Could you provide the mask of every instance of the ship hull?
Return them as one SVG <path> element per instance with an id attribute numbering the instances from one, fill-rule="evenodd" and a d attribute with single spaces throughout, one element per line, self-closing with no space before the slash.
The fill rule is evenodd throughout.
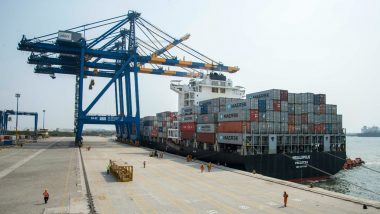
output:
<path id="1" fill-rule="evenodd" d="M 250 172 L 256 171 L 255 172 L 263 175 L 280 179 L 301 182 L 307 180 L 317 180 L 325 178 L 335 174 L 341 170 L 345 161 L 346 155 L 346 151 L 324 152 L 295 153 L 283 154 L 268 154 L 246 155 L 245 156 L 235 153 L 231 153 L 210 151 L 177 145 L 169 143 L 161 143 L 147 141 L 142 142 L 142 146 L 183 156 L 190 155 L 197 159 L 204 161 L 227 166 L 233 168 Z"/>

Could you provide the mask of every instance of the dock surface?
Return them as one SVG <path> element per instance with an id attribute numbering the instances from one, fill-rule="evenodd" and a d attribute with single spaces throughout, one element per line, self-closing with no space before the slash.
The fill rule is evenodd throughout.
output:
<path id="1" fill-rule="evenodd" d="M 186 162 L 184 157 L 164 153 L 164 158 L 149 157 L 150 149 L 117 143 L 110 139 L 99 137 L 84 137 L 85 146 L 81 149 L 90 189 L 97 213 L 204 213 L 208 214 L 227 213 L 355 213 L 379 213 L 380 202 L 370 201 L 327 191 L 317 188 L 309 188 L 305 186 L 219 166 L 214 166 L 211 172 L 200 172 L 200 161 Z M 74 146 L 73 138 L 51 138 L 34 143 L 25 144 L 23 148 L 19 147 L 0 149 L 0 213 L 89 213 L 86 191 L 79 150 Z M 110 159 L 125 162 L 134 166 L 134 176 L 132 182 L 118 182 L 113 175 L 105 173 Z M 43 203 L 42 193 L 45 188 L 49 190 L 50 196 L 48 204 Z M 289 195 L 288 206 L 284 208 L 282 195 L 285 190 Z M 373 204 L 363 211 L 362 203 Z M 142 167 L 146 160 L 146 168 Z M 91 149 L 87 150 L 88 145 Z"/>
<path id="2" fill-rule="evenodd" d="M 315 188 L 311 191 L 322 192 L 322 194 L 309 191 L 307 187 L 289 182 L 269 178 L 223 167 L 213 167 L 212 172 L 207 172 L 207 166 L 202 174 L 200 168 L 201 161 L 186 162 L 184 157 L 164 153 L 164 158 L 149 157 L 149 149 L 116 143 L 109 139 L 94 137 L 86 137 L 84 147 L 91 146 L 90 152 L 82 149 L 83 156 L 92 194 L 94 199 L 96 211 L 100 213 L 206 213 L 210 214 L 223 213 L 343 213 L 379 213 L 380 209 L 370 207 L 364 211 L 361 203 L 350 202 L 356 198 Z M 110 159 L 126 162 L 134 166 L 134 176 L 132 182 L 118 182 L 113 176 L 106 173 L 106 168 Z M 287 192 L 289 196 L 287 208 L 283 206 L 283 191 Z M 146 168 L 142 167 L 146 160 Z M 343 201 L 340 197 L 345 197 Z"/>
<path id="3" fill-rule="evenodd" d="M 79 152 L 78 148 L 74 147 L 73 138 L 50 138 L 36 143 L 28 143 L 21 147 L 1 148 L 0 153 L 0 213 L 8 214 L 9 213 L 16 214 L 31 213 L 29 214 L 54 213 L 88 213 L 86 200 L 81 183 L 81 176 L 79 162 Z M 50 195 L 49 201 L 45 205 L 42 194 L 46 188 Z"/>

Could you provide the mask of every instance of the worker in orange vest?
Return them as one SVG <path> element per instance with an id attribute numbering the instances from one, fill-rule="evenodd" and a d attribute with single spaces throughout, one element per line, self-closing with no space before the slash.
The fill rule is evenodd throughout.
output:
<path id="1" fill-rule="evenodd" d="M 204 169 L 204 165 L 202 164 L 201 163 L 200 170 L 201 168 L 201 173 L 203 173 Z"/>
<path id="2" fill-rule="evenodd" d="M 49 198 L 49 192 L 48 194 L 47 189 L 45 189 L 45 191 L 43 193 L 45 204 L 46 204 Z"/>
<path id="3" fill-rule="evenodd" d="M 210 161 L 207 166 L 208 168 L 208 172 L 210 172 L 212 167 L 212 163 Z"/>
<path id="4" fill-rule="evenodd" d="M 283 194 L 284 202 L 284 207 L 287 207 L 287 203 L 288 195 L 285 190 Z"/>

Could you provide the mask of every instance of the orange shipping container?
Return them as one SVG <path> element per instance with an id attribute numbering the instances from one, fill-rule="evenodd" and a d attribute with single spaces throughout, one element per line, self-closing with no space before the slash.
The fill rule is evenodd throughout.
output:
<path id="1" fill-rule="evenodd" d="M 194 140 L 195 136 L 195 132 L 181 132 L 181 139 L 186 140 Z"/>
<path id="2" fill-rule="evenodd" d="M 208 143 L 213 144 L 215 143 L 215 133 L 197 133 L 197 134 L 196 138 L 198 142 Z"/>
<path id="3" fill-rule="evenodd" d="M 249 122 L 237 121 L 230 121 L 226 122 L 219 122 L 217 131 L 220 133 L 243 133 L 245 129 L 246 133 L 249 133 L 250 131 L 250 124 Z"/>

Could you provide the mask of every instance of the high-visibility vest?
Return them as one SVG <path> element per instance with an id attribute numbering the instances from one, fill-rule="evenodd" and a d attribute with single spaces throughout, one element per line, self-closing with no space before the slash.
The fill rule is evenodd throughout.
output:
<path id="1" fill-rule="evenodd" d="M 49 193 L 45 191 L 44 194 L 43 192 L 44 197 L 49 197 Z"/>

